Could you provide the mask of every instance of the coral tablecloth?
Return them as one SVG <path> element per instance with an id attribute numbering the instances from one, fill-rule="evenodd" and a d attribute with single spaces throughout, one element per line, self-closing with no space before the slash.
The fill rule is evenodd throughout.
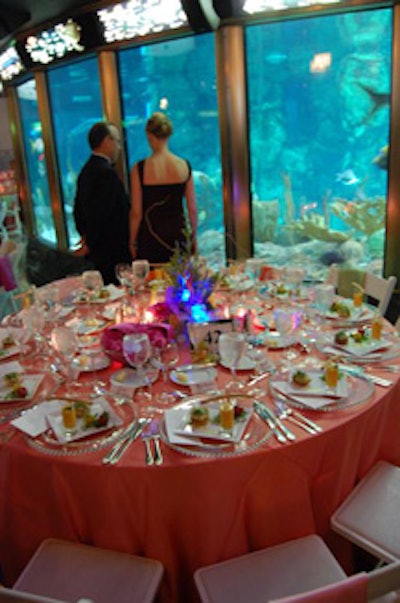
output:
<path id="1" fill-rule="evenodd" d="M 293 426 L 297 441 L 282 446 L 273 438 L 256 451 L 231 458 L 215 459 L 194 458 L 183 455 L 163 445 L 164 463 L 161 467 L 145 467 L 143 442 L 136 441 L 116 466 L 105 466 L 101 462 L 104 451 L 74 456 L 51 456 L 31 448 L 20 433 L 0 445 L 0 562 L 5 583 L 10 586 L 41 541 L 51 536 L 159 559 L 166 569 L 159 599 L 163 602 L 186 603 L 198 600 L 192 574 L 199 567 L 314 532 L 322 536 L 346 569 L 352 569 L 349 548 L 340 537 L 333 534 L 329 527 L 329 517 L 354 485 L 379 458 L 400 464 L 400 441 L 398 435 L 400 420 L 400 382 L 394 374 L 394 384 L 388 389 L 377 387 L 370 401 L 339 412 L 314 414 L 324 431 L 318 435 L 311 435 Z"/>

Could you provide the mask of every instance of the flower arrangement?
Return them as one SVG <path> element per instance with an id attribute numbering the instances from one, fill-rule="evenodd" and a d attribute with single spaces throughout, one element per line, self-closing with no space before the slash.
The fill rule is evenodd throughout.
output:
<path id="1" fill-rule="evenodd" d="M 176 247 L 170 261 L 164 268 L 168 278 L 169 286 L 166 292 L 166 302 L 176 316 L 194 322 L 203 322 L 209 320 L 213 309 L 210 301 L 210 297 L 218 280 L 218 274 L 212 271 L 207 265 L 205 259 L 196 254 L 191 254 L 192 243 L 189 230 L 185 228 L 185 244 L 183 249 Z"/>

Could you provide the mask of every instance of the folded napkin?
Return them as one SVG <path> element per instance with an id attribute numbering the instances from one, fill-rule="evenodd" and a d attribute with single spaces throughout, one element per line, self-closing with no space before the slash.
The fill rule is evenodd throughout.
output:
<path id="1" fill-rule="evenodd" d="M 351 576 L 339 582 L 335 583 L 310 591 L 287 597 L 271 600 L 270 603 L 361 603 L 367 602 L 367 591 L 368 577 L 364 571 L 353 576 Z"/>
<path id="2" fill-rule="evenodd" d="M 48 424 L 46 418 L 47 414 L 60 409 L 65 402 L 60 400 L 50 400 L 52 401 L 42 403 L 35 407 L 25 411 L 21 416 L 11 421 L 11 424 L 20 430 L 32 437 L 36 437 L 48 429 Z"/>
<path id="3" fill-rule="evenodd" d="M 147 333 L 149 337 L 151 345 L 155 347 L 164 347 L 173 334 L 172 328 L 168 324 L 160 323 L 143 324 L 129 323 L 120 323 L 106 328 L 102 334 L 101 339 L 101 344 L 105 353 L 114 360 L 122 363 L 127 364 L 123 355 L 122 346 L 123 337 L 127 334 L 138 333 Z"/>

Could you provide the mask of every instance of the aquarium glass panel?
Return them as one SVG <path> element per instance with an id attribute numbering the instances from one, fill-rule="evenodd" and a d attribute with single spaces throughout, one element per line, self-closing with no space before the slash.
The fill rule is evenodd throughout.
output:
<path id="1" fill-rule="evenodd" d="M 47 243 L 55 244 L 57 240 L 51 205 L 46 166 L 41 122 L 39 116 L 36 85 L 34 78 L 16 87 L 22 125 L 23 137 L 30 191 L 32 202 L 34 218 L 34 227 L 37 237 Z"/>
<path id="2" fill-rule="evenodd" d="M 68 235 L 69 245 L 75 245 L 79 239 L 73 216 L 73 208 L 77 178 L 80 171 L 90 154 L 90 150 L 87 140 L 87 134 L 93 124 L 103 119 L 100 82 L 97 60 L 94 56 L 84 60 L 53 68 L 48 71 L 48 81 L 53 120 L 56 150 L 58 160 L 64 208 Z"/>
<path id="3" fill-rule="evenodd" d="M 392 9 L 379 9 L 252 26 L 246 29 L 250 134 L 254 254 L 278 265 L 307 266 L 308 276 L 321 277 L 332 262 L 350 266 L 355 266 L 381 273 L 383 266 L 387 185 L 387 156 L 389 136 L 391 77 Z"/>
<path id="4" fill-rule="evenodd" d="M 129 169 L 137 161 L 148 156 L 150 152 L 145 133 L 145 125 L 148 118 L 154 111 L 164 111 L 173 122 L 174 130 L 169 143 L 171 151 L 189 160 L 193 170 L 199 218 L 199 251 L 213 263 L 225 262 L 225 250 L 219 130 L 216 87 L 214 35 L 210 33 L 145 46 L 121 51 L 119 55 L 124 122 L 126 135 Z"/>

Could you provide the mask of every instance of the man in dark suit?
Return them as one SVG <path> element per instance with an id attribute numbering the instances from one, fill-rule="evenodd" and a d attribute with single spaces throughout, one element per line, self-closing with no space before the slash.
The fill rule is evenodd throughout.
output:
<path id="1" fill-rule="evenodd" d="M 116 263 L 131 262 L 131 258 L 128 247 L 129 235 L 129 212 L 130 206 L 129 197 L 113 166 L 117 159 L 120 152 L 121 142 L 120 134 L 116 126 L 107 122 L 98 122 L 92 126 L 87 137 L 92 153 L 90 157 L 82 169 L 77 182 L 77 187 L 74 205 L 74 217 L 77 230 L 82 238 L 82 247 L 81 252 L 90 260 L 101 273 L 105 284 L 116 283 L 115 269 Z"/>

